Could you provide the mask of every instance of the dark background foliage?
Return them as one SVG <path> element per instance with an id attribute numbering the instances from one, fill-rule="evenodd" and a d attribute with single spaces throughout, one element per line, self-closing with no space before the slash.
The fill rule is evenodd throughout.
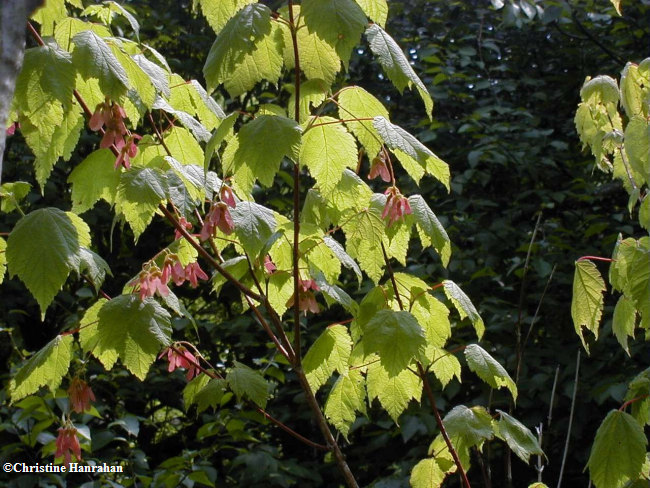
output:
<path id="1" fill-rule="evenodd" d="M 538 1 L 541 10 L 530 12 L 521 0 L 497 9 L 499 1 L 391 1 L 388 31 L 400 42 L 435 99 L 434 122 L 424 119 L 419 99 L 409 92 L 399 95 L 383 77 L 364 46 L 360 46 L 343 81 L 361 85 L 388 103 L 393 121 L 409 129 L 452 167 L 452 193 L 426 178 L 419 188 L 447 229 L 454 245 L 450 267 L 445 271 L 434 253 L 414 251 L 409 258 L 408 270 L 436 282 L 448 277 L 460 283 L 480 310 L 487 326 L 484 345 L 515 376 L 519 361 L 519 402 L 515 405 L 465 372 L 462 384 L 454 382 L 438 394 L 439 407 L 445 411 L 458 404 L 479 404 L 512 412 L 530 428 L 544 424 L 543 446 L 548 460 L 542 478 L 550 485 L 557 483 L 567 431 L 579 341 L 569 318 L 573 261 L 581 255 L 610 255 L 618 233 L 639 234 L 625 210 L 626 197 L 622 187 L 594 171 L 592 157 L 581 150 L 572 122 L 585 76 L 617 75 L 628 60 L 637 62 L 650 55 L 650 5 L 648 1 L 623 2 L 624 16 L 618 17 L 607 1 Z M 232 400 L 216 411 L 183 413 L 182 390 L 186 382 L 179 372 L 169 375 L 162 364 L 155 364 L 144 384 L 118 368 L 108 372 L 92 361 L 87 371 L 97 398 L 97 415 L 83 417 L 93 431 L 92 459 L 128 459 L 133 481 L 154 481 L 157 487 L 216 479 L 216 486 L 335 486 L 340 482 L 332 462 L 264 422 L 256 412 Z M 175 333 L 197 343 L 213 364 L 229 364 L 234 358 L 261 369 L 277 386 L 268 411 L 308 437 L 320 437 L 291 373 L 268 346 L 258 326 L 242 310 L 236 290 L 227 286 L 218 300 L 206 290 L 183 292 L 198 327 L 178 319 Z M 574 419 L 563 483 L 567 486 L 587 486 L 585 466 L 596 429 L 608 410 L 620 406 L 627 381 L 649 363 L 641 345 L 631 346 L 631 360 L 611 336 L 611 303 L 607 306 L 602 336 L 581 362 Z M 424 454 L 437 429 L 431 413 L 414 405 L 400 418 L 400 429 L 375 405 L 354 425 L 344 451 L 362 486 L 390 487 L 407 486 L 410 469 Z M 0 357 L 5 385 L 22 356 L 37 349 L 62 330 L 72 327 L 92 301 L 92 289 L 70 279 L 41 325 L 37 305 L 17 280 L 6 280 L 0 287 Z M 191 1 L 157 1 L 128 1 L 142 24 L 141 36 L 166 56 L 172 68 L 187 78 L 202 79 L 201 68 L 214 36 L 203 20 L 191 13 Z M 83 216 L 95 231 L 94 244 L 114 270 L 104 289 L 113 296 L 161 244 L 160 234 L 172 239 L 172 231 L 159 223 L 146 230 L 135 247 L 128 229 L 113 228 L 110 208 L 101 205 Z M 1 393 L 0 459 L 37 462 L 43 436 L 56 427 L 39 423 L 56 399 L 8 406 L 5 389 Z M 484 471 L 474 455 L 470 475 L 473 486 L 507 486 L 507 454 L 497 442 L 485 449 Z M 79 159 L 57 165 L 43 198 L 35 192 L 28 199 L 36 206 L 66 205 L 66 177 Z M 4 181 L 31 178 L 31 156 L 18 135 L 9 140 Z M 225 92 L 217 94 L 233 109 L 247 110 L 252 100 L 278 101 L 287 96 L 273 86 L 262 86 L 251 96 L 229 101 Z M 524 486 L 537 479 L 537 470 L 512 457 L 513 486 Z M 311 343 L 328 323 L 341 319 L 335 308 L 312 320 L 304 342 Z M 449 350 L 475 340 L 472 331 L 459 327 Z M 45 479 L 26 476 L 11 478 L 11 486 L 34 486 Z M 78 155 L 97 142 L 94 135 L 85 134 Z M 0 233 L 11 229 L 17 216 L 0 222 Z M 450 477 L 447 486 L 458 486 L 457 476 Z M 287 198 L 279 188 L 274 200 Z M 68 478 L 69 484 L 89 480 Z M 555 397 L 551 397 L 557 370 Z"/>

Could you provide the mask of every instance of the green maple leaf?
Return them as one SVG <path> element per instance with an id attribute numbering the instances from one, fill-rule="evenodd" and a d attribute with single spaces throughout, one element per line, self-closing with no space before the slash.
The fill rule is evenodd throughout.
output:
<path id="1" fill-rule="evenodd" d="M 404 311 L 380 310 L 365 324 L 362 340 L 365 354 L 378 353 L 382 364 L 390 376 L 395 376 L 408 367 L 412 359 L 423 350 L 426 341 L 421 327 L 411 313 Z"/>
<path id="2" fill-rule="evenodd" d="M 588 346 L 583 337 L 582 328 L 585 327 L 593 333 L 596 339 L 598 338 L 598 328 L 601 318 L 604 299 L 602 294 L 606 289 L 604 281 L 595 265 L 590 261 L 584 260 L 575 262 L 575 269 L 572 300 L 571 307 L 571 314 L 576 332 L 580 338 L 587 352 L 589 351 Z"/>
<path id="3" fill-rule="evenodd" d="M 187 383 L 187 384 L 183 390 L 183 401 L 186 413 L 188 411 L 192 404 L 197 403 L 196 397 L 199 392 L 210 382 L 211 378 L 206 374 L 200 374 Z"/>
<path id="4" fill-rule="evenodd" d="M 162 171 L 156 168 L 133 168 L 129 171 L 122 173 L 117 191 L 116 202 L 116 211 L 124 216 L 133 231 L 136 241 L 150 223 L 159 204 L 165 200 L 167 193 L 167 184 L 166 179 Z"/>
<path id="5" fill-rule="evenodd" d="M 87 309 L 82 318 L 79 325 L 79 339 L 82 349 L 85 353 L 93 354 L 102 364 L 108 370 L 112 368 L 118 358 L 118 354 L 116 350 L 112 349 L 99 349 L 97 346 L 100 337 L 98 333 L 98 313 L 108 300 L 101 298 L 97 302 Z"/>
<path id="6" fill-rule="evenodd" d="M 229 19 L 219 33 L 208 54 L 203 71 L 207 84 L 210 93 L 227 78 L 229 74 L 243 58 L 254 50 L 256 42 L 271 32 L 271 12 L 269 8 L 261 4 L 246 5 L 233 16 Z"/>
<path id="7" fill-rule="evenodd" d="M 279 169 L 281 161 L 285 156 L 295 158 L 299 151 L 301 136 L 301 129 L 294 120 L 284 117 L 268 115 L 262 115 L 242 127 L 237 135 L 238 145 L 234 158 L 235 172 L 240 167 L 245 166 L 250 169 L 257 179 L 264 185 L 268 187 L 272 185 L 275 175 Z"/>
<path id="8" fill-rule="evenodd" d="M 434 458 L 427 458 L 418 462 L 412 469 L 410 480 L 410 486 L 413 488 L 437 488 L 441 487 L 443 482 L 446 477 L 446 472 L 442 468 L 438 460 Z"/>
<path id="9" fill-rule="evenodd" d="M 230 210 L 235 229 L 235 233 L 244 247 L 250 255 L 257 255 L 264 247 L 276 230 L 277 225 L 274 213 L 269 209 L 253 202 L 248 202 L 242 201 L 237 204 L 236 208 Z"/>
<path id="10" fill-rule="evenodd" d="M 422 390 L 422 380 L 410 370 L 405 369 L 394 375 L 390 374 L 379 361 L 368 366 L 366 379 L 368 395 L 370 402 L 376 397 L 382 406 L 397 424 L 399 417 L 406 408 L 411 400 L 420 401 Z"/>
<path id="11" fill-rule="evenodd" d="M 382 27 L 385 25 L 388 14 L 388 7 L 387 0 L 355 0 L 358 5 L 362 8 L 367 17 Z"/>
<path id="12" fill-rule="evenodd" d="M 130 294 L 116 297 L 103 304 L 97 313 L 97 335 L 96 340 L 93 344 L 93 355 L 101 360 L 105 357 L 110 358 L 117 355 L 125 366 L 139 379 L 143 380 L 161 347 L 170 345 L 171 327 L 171 318 L 169 313 L 153 299 L 140 300 L 138 296 Z"/>
<path id="13" fill-rule="evenodd" d="M 461 319 L 469 317 L 475 329 L 479 340 L 481 339 L 485 330 L 485 326 L 483 320 L 468 296 L 464 293 L 460 287 L 450 280 L 444 280 L 443 283 L 445 293 L 447 297 L 454 305 L 458 312 Z"/>
<path id="14" fill-rule="evenodd" d="M 101 89 L 103 93 L 113 99 L 118 99 L 130 87 L 128 75 L 125 69 L 118 60 L 106 41 L 90 30 L 86 30 L 75 35 L 72 40 L 76 46 L 73 52 L 72 59 L 75 66 L 85 79 L 90 78 L 97 78 Z"/>
<path id="15" fill-rule="evenodd" d="M 386 144 L 396 155 L 404 167 L 417 182 L 425 172 L 430 174 L 443 184 L 448 192 L 450 189 L 450 174 L 448 165 L 420 142 L 412 135 L 400 127 L 391 123 L 385 118 L 381 116 L 375 116 L 372 123 L 377 132 Z M 420 168 L 416 168 L 419 164 Z"/>
<path id="16" fill-rule="evenodd" d="M 443 388 L 453 379 L 454 375 L 460 383 L 461 381 L 461 365 L 457 358 L 452 354 L 441 348 L 431 348 L 433 353 L 429 354 L 429 348 L 427 348 L 428 357 L 431 362 L 431 368 L 435 376 L 441 383 Z"/>
<path id="17" fill-rule="evenodd" d="M 109 149 L 100 149 L 93 152 L 76 166 L 68 178 L 68 182 L 72 184 L 72 192 L 71 196 L 74 213 L 82 213 L 90 209 L 101 199 L 112 205 L 116 195 L 121 173 L 114 169 L 115 157 Z"/>
<path id="18" fill-rule="evenodd" d="M 335 370 L 342 374 L 346 373 L 348 368 L 348 361 L 352 348 L 352 341 L 346 327 L 341 325 L 334 325 L 327 328 L 319 337 L 310 348 L 303 360 L 303 367 L 309 383 L 312 390 L 315 394 L 321 386 L 326 383 Z"/>
<path id="19" fill-rule="evenodd" d="M 3 282 L 6 269 L 6 245 L 7 247 L 6 241 L 2 238 L 0 236 L 0 284 Z"/>
<path id="20" fill-rule="evenodd" d="M 612 331 L 620 344 L 626 352 L 630 355 L 628 344 L 628 336 L 634 339 L 634 332 L 636 324 L 636 310 L 632 301 L 623 295 L 624 296 L 620 296 L 615 307 L 612 322 Z"/>
<path id="21" fill-rule="evenodd" d="M 524 462 L 528 463 L 531 455 L 544 455 L 544 454 L 536 438 L 529 429 L 516 419 L 504 412 L 496 409 L 500 416 L 499 421 L 495 423 L 495 432 L 496 436 L 506 441 L 511 450 Z"/>
<path id="22" fill-rule="evenodd" d="M 367 24 L 367 19 L 362 9 L 352 0 L 304 0 L 301 5 L 301 11 L 309 31 L 315 33 L 322 39 L 335 48 L 338 55 L 346 65 L 350 58 L 351 50 L 359 43 L 361 35 Z"/>
<path id="23" fill-rule="evenodd" d="M 411 195 L 408 199 L 418 231 L 419 236 L 423 247 L 425 247 L 433 245 L 441 259 L 443 266 L 447 267 L 451 254 L 451 242 L 444 228 L 434 213 L 421 195 Z"/>
<path id="24" fill-rule="evenodd" d="M 10 382 L 9 389 L 12 403 L 36 392 L 40 387 L 46 385 L 54 394 L 68 370 L 71 358 L 72 345 L 75 339 L 69 334 L 64 336 L 58 335 L 25 363 Z"/>
<path id="25" fill-rule="evenodd" d="M 357 151 L 356 144 L 352 135 L 334 119 L 330 117 L 321 117 L 314 119 L 316 123 L 303 133 L 300 151 L 300 163 L 306 166 L 317 182 L 321 194 L 325 195 L 329 194 L 342 178 L 343 172 L 346 168 L 355 168 L 357 164 Z"/>
<path id="26" fill-rule="evenodd" d="M 388 121 L 389 115 L 382 102 L 362 88 L 357 86 L 351 86 L 341 90 L 338 97 L 339 105 L 339 119 L 346 120 L 345 124 L 360 142 L 365 149 L 370 160 L 378 155 L 382 146 L 382 140 L 374 126 L 371 120 L 357 121 L 350 119 L 356 119 L 373 118 L 379 116 L 383 117 Z"/>
<path id="27" fill-rule="evenodd" d="M 496 361 L 488 352 L 476 344 L 471 344 L 466 347 L 464 352 L 469 369 L 474 372 L 485 382 L 493 388 L 498 389 L 504 387 L 509 390 L 514 400 L 516 401 L 518 393 L 516 385 L 503 366 Z"/>
<path id="28" fill-rule="evenodd" d="M 429 118 L 432 119 L 433 101 L 424 84 L 414 71 L 399 45 L 377 24 L 372 24 L 365 33 L 372 51 L 378 59 L 388 77 L 393 83 L 401 94 L 406 86 L 410 88 L 414 85 L 425 105 L 426 113 Z"/>
<path id="29" fill-rule="evenodd" d="M 364 378 L 359 370 L 351 370 L 345 375 L 340 376 L 335 383 L 331 390 L 325 405 L 324 413 L 330 423 L 340 431 L 346 439 L 352 424 L 356 419 L 356 412 L 366 413 L 365 399 Z"/>
<path id="30" fill-rule="evenodd" d="M 90 235 L 88 226 L 77 215 L 54 208 L 46 208 L 33 211 L 19 220 L 8 238 L 6 255 L 10 276 L 17 275 L 25 284 L 39 304 L 43 317 L 48 307 L 72 270 L 78 271 L 81 263 L 80 254 L 81 248 L 90 246 Z"/>
<path id="31" fill-rule="evenodd" d="M 245 397 L 253 402 L 262 408 L 265 408 L 268 398 L 268 393 L 269 385 L 260 373 L 239 362 L 235 361 L 234 366 L 228 373 L 226 377 L 226 381 L 232 390 L 240 399 Z"/>
<path id="32" fill-rule="evenodd" d="M 202 12 L 212 29 L 218 34 L 228 21 L 232 17 L 243 7 L 254 2 L 254 0 L 222 0 L 218 1 L 206 0 L 199 0 L 199 4 Z"/>
<path id="33" fill-rule="evenodd" d="M 491 440 L 494 436 L 491 416 L 484 407 L 478 406 L 469 408 L 463 405 L 455 406 L 443 419 L 445 428 L 450 437 L 463 437 L 469 446 L 477 445 L 481 443 L 485 440 Z"/>

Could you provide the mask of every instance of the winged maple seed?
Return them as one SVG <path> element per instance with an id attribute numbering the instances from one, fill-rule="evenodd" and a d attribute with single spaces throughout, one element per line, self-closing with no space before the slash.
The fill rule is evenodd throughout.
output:
<path id="1" fill-rule="evenodd" d="M 73 453 L 77 461 L 81 461 L 81 448 L 77 436 L 77 429 L 73 427 L 63 427 L 58 429 L 58 435 L 55 443 L 56 447 L 55 457 L 63 457 L 66 464 L 70 463 Z"/>
<path id="2" fill-rule="evenodd" d="M 320 289 L 315 281 L 310 279 L 305 280 L 299 280 L 299 291 L 298 306 L 300 310 L 306 314 L 308 310 L 313 313 L 319 313 L 320 309 L 315 297 L 313 291 L 320 291 Z M 294 304 L 294 295 L 288 301 L 286 305 L 290 309 Z"/>
<path id="3" fill-rule="evenodd" d="M 200 235 L 200 239 L 204 241 L 214 236 L 217 228 L 227 235 L 231 234 L 234 229 L 234 224 L 226 203 L 220 202 L 215 202 L 206 216 Z"/>
<path id="4" fill-rule="evenodd" d="M 158 357 L 159 359 L 166 355 L 168 363 L 168 372 L 172 372 L 179 367 L 187 370 L 186 377 L 188 381 L 199 375 L 201 371 L 197 366 L 198 362 L 197 358 L 183 346 L 177 345 L 174 347 L 167 347 Z"/>
<path id="5" fill-rule="evenodd" d="M 90 403 L 95 400 L 95 396 L 90 386 L 83 380 L 78 377 L 74 377 L 67 391 L 72 410 L 77 413 L 82 413 L 90 409 Z"/>
<path id="6" fill-rule="evenodd" d="M 386 204 L 382 213 L 382 218 L 384 219 L 388 218 L 388 226 L 392 225 L 401 219 L 406 215 L 411 214 L 412 212 L 408 199 L 402 195 L 397 187 L 393 186 L 386 190 L 387 199 Z"/>

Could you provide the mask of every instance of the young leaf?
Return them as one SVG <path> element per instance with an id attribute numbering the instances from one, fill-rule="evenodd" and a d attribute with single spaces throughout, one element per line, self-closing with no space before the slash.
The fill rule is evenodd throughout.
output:
<path id="1" fill-rule="evenodd" d="M 47 308 L 63 285 L 71 270 L 78 270 L 80 263 L 80 251 L 82 246 L 89 246 L 90 242 L 89 228 L 77 215 L 54 208 L 44 208 L 33 211 L 19 220 L 8 238 L 6 255 L 10 276 L 17 275 L 25 284 L 39 304 L 43 318 Z"/>
<path id="2" fill-rule="evenodd" d="M 57 336 L 29 359 L 20 369 L 10 382 L 9 389 L 12 403 L 38 391 L 39 387 L 47 385 L 54 394 L 68 370 L 71 358 L 72 345 L 74 341 L 73 334 Z"/>
<path id="3" fill-rule="evenodd" d="M 324 410 L 325 415 L 331 424 L 339 430 L 346 439 L 352 424 L 355 420 L 357 411 L 365 414 L 366 409 L 365 404 L 364 378 L 359 370 L 350 370 L 347 375 L 342 375 L 338 378 L 329 394 Z"/>
<path id="4" fill-rule="evenodd" d="M 266 406 L 268 395 L 268 385 L 266 381 L 260 373 L 239 362 L 234 361 L 234 367 L 228 373 L 226 377 L 229 386 L 239 399 L 245 397 L 253 402 L 262 408 Z"/>
<path id="5" fill-rule="evenodd" d="M 647 440 L 642 427 L 631 415 L 619 410 L 611 410 L 598 429 L 587 465 L 592 480 L 596 488 L 606 488 L 623 486 L 626 481 L 637 479 L 640 474 L 646 455 Z"/>
<path id="6" fill-rule="evenodd" d="M 72 184 L 72 192 L 71 196 L 74 213 L 80 214 L 90 209 L 101 199 L 112 205 L 116 195 L 121 173 L 114 169 L 115 157 L 109 149 L 100 149 L 93 152 L 76 166 L 68 178 L 68 182 Z"/>
<path id="7" fill-rule="evenodd" d="M 619 343 L 627 353 L 629 357 L 630 354 L 628 346 L 628 336 L 634 339 L 634 333 L 636 322 L 636 311 L 633 302 L 623 295 L 621 295 L 617 303 L 614 310 L 612 326 L 612 330 Z"/>
<path id="8" fill-rule="evenodd" d="M 251 256 L 257 255 L 264 247 L 267 242 L 276 230 L 277 225 L 275 217 L 272 211 L 265 207 L 253 202 L 243 202 L 238 203 L 236 208 L 230 210 L 235 229 L 235 233 L 244 247 Z"/>
<path id="9" fill-rule="evenodd" d="M 443 422 L 449 436 L 452 437 L 463 437 L 469 446 L 477 445 L 481 443 L 485 440 L 491 440 L 494 436 L 491 416 L 484 407 L 478 406 L 469 408 L 463 405 L 455 406 L 444 418 Z"/>
<path id="10" fill-rule="evenodd" d="M 344 123 L 355 136 L 366 150 L 369 160 L 371 160 L 379 154 L 382 144 L 380 137 L 371 120 L 358 121 L 350 120 L 353 119 L 372 118 L 380 116 L 388 120 L 389 116 L 388 112 L 382 102 L 362 88 L 357 86 L 343 88 L 339 93 L 338 99 L 339 103 L 338 107 L 339 118 L 348 121 Z"/>
<path id="11" fill-rule="evenodd" d="M 358 44 L 362 33 L 367 24 L 367 18 L 363 11 L 353 0 L 303 0 L 302 5 L 302 13 L 310 33 L 315 33 L 329 44 L 335 47 L 338 55 L 346 65 L 349 61 L 352 49 Z"/>
<path id="12" fill-rule="evenodd" d="M 405 369 L 394 375 L 390 374 L 380 362 L 374 362 L 368 366 L 366 379 L 367 385 L 368 397 L 370 402 L 376 397 L 397 425 L 400 414 L 407 408 L 410 399 L 420 401 L 422 390 L 422 382 L 420 378 L 410 370 Z"/>
<path id="13" fill-rule="evenodd" d="M 433 101 L 424 84 L 416 74 L 403 52 L 391 36 L 386 33 L 378 24 L 372 24 L 366 31 L 366 35 L 372 51 L 377 57 L 385 72 L 396 88 L 402 93 L 405 87 L 410 87 L 415 86 L 425 105 L 426 113 L 429 118 L 432 119 Z"/>
<path id="14" fill-rule="evenodd" d="M 301 84 L 300 89 L 299 112 L 299 120 L 302 125 L 305 122 L 310 118 L 312 109 L 319 106 L 325 99 L 327 95 L 329 87 L 327 83 L 321 79 L 311 79 Z M 291 94 L 287 108 L 288 114 L 294 114 L 296 101 L 295 94 L 295 89 L 293 85 L 288 85 L 285 87 Z"/>
<path id="15" fill-rule="evenodd" d="M 163 172 L 156 168 L 133 168 L 129 171 L 121 174 L 120 183 L 118 187 L 116 201 L 116 211 L 124 216 L 133 231 L 136 241 L 149 224 L 159 204 L 164 201 L 167 194 L 167 183 Z"/>
<path id="16" fill-rule="evenodd" d="M 419 461 L 414 467 L 413 466 L 409 483 L 412 488 L 440 488 L 446 476 L 446 472 L 441 467 L 437 459 L 432 457 Z"/>
<path id="17" fill-rule="evenodd" d="M 196 165 L 201 166 L 204 161 L 205 156 L 199 144 L 192 134 L 186 129 L 182 127 L 173 127 L 170 132 L 165 135 L 164 140 L 167 147 L 171 153 L 172 157 L 184 165 Z M 208 136 L 206 132 L 205 136 Z"/>
<path id="18" fill-rule="evenodd" d="M 494 389 L 505 387 L 511 392 L 514 401 L 517 399 L 517 387 L 505 369 L 488 353 L 482 348 L 475 344 L 470 344 L 465 349 L 464 353 L 470 370 L 474 372 L 484 381 Z"/>
<path id="19" fill-rule="evenodd" d="M 315 123 L 303 134 L 300 151 L 300 163 L 306 166 L 317 182 L 321 194 L 327 196 L 342 178 L 343 171 L 347 168 L 355 168 L 357 163 L 357 149 L 353 136 L 349 133 L 334 119 L 330 117 L 320 117 L 315 119 Z"/>
<path id="20" fill-rule="evenodd" d="M 425 344 L 424 332 L 411 313 L 405 311 L 379 310 L 368 322 L 364 328 L 362 341 L 364 345 L 364 350 L 367 355 L 375 352 L 379 355 L 381 363 L 390 376 L 395 376 L 407 368 L 413 358 L 422 351 Z"/>
<path id="21" fill-rule="evenodd" d="M 103 93 L 113 99 L 118 99 L 130 87 L 127 73 L 105 41 L 92 31 L 88 30 L 80 32 L 74 36 L 73 41 L 76 47 L 73 52 L 72 59 L 75 66 L 85 79 L 90 78 L 97 78 Z"/>
<path id="22" fill-rule="evenodd" d="M 591 261 L 585 260 L 575 262 L 575 269 L 571 309 L 571 314 L 576 332 L 580 338 L 586 351 L 589 352 L 589 348 L 583 336 L 582 329 L 584 326 L 593 333 L 596 339 L 598 338 L 598 328 L 601 318 L 604 300 L 603 293 L 606 289 L 604 281 L 595 265 Z"/>
<path id="23" fill-rule="evenodd" d="M 349 335 L 348 329 L 342 325 L 337 324 L 327 327 L 310 348 L 303 360 L 303 367 L 309 383 L 312 390 L 315 394 L 321 386 L 326 383 L 335 370 L 342 374 L 346 374 L 348 367 L 348 361 L 352 348 L 352 341 Z"/>
<path id="24" fill-rule="evenodd" d="M 445 293 L 447 297 L 455 306 L 462 320 L 463 319 L 468 316 L 471 321 L 477 334 L 479 340 L 481 339 L 485 330 L 485 326 L 483 320 L 478 313 L 468 296 L 451 280 L 444 280 L 443 283 Z"/>
<path id="25" fill-rule="evenodd" d="M 161 346 L 170 345 L 171 327 L 171 316 L 159 303 L 152 299 L 141 301 L 137 295 L 120 295 L 103 304 L 97 315 L 98 319 L 97 330 L 97 339 L 92 352 L 100 361 L 107 353 L 109 358 L 116 354 L 127 368 L 139 379 L 143 381 Z"/>
<path id="26" fill-rule="evenodd" d="M 421 242 L 423 247 L 433 245 L 441 259 L 443 266 L 447 267 L 451 254 L 451 242 L 444 228 L 435 215 L 429 206 L 421 195 L 411 195 L 408 199 L 417 227 Z"/>

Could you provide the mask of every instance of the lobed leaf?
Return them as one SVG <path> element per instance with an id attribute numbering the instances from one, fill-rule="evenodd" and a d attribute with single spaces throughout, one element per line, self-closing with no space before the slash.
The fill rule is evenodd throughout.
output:
<path id="1" fill-rule="evenodd" d="M 254 256 L 260 253 L 268 241 L 275 232 L 277 227 L 276 219 L 273 212 L 269 209 L 253 202 L 247 202 L 243 201 L 238 203 L 236 208 L 230 210 L 235 229 L 235 233 L 246 250 L 248 254 Z"/>
<path id="2" fill-rule="evenodd" d="M 369 402 L 377 398 L 382 406 L 388 413 L 397 425 L 399 417 L 407 407 L 411 399 L 419 402 L 421 397 L 423 385 L 421 380 L 418 376 L 408 369 L 404 369 L 396 374 L 390 374 L 381 362 L 374 362 L 368 366 L 366 380 Z"/>
<path id="3" fill-rule="evenodd" d="M 230 370 L 226 376 L 226 381 L 234 393 L 241 399 L 245 397 L 253 402 L 262 408 L 265 408 L 268 398 L 268 391 L 269 385 L 260 373 L 239 362 L 234 361 L 234 367 Z"/>
<path id="4" fill-rule="evenodd" d="M 73 211 L 78 214 L 82 213 L 92 208 L 101 198 L 111 205 L 114 204 L 121 173 L 114 169 L 115 157 L 109 149 L 100 149 L 93 152 L 75 167 L 68 178 L 68 182 L 72 184 L 72 191 L 71 195 Z"/>
<path id="5" fill-rule="evenodd" d="M 603 293 L 606 289 L 604 281 L 595 265 L 591 261 L 585 260 L 575 262 L 575 269 L 571 309 L 571 314 L 576 332 L 580 338 L 586 351 L 589 352 L 589 348 L 583 336 L 582 329 L 584 326 L 593 333 L 596 339 L 598 338 L 598 328 L 602 313 L 604 299 L 603 298 Z"/>
<path id="6" fill-rule="evenodd" d="M 352 424 L 356 418 L 356 412 L 366 413 L 365 401 L 364 378 L 359 370 L 351 370 L 345 375 L 341 375 L 335 383 L 330 392 L 324 408 L 324 414 L 332 425 L 337 428 L 346 439 Z"/>

